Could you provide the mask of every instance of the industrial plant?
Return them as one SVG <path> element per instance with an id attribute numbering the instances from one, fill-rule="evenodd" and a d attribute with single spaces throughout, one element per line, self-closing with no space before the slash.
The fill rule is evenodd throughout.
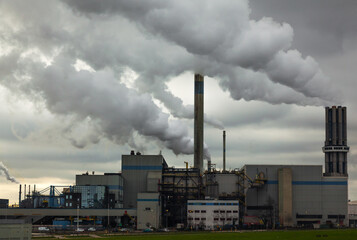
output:
<path id="1" fill-rule="evenodd" d="M 208 158 L 206 169 L 203 163 L 205 157 L 204 142 L 204 76 L 195 73 L 194 134 L 194 166 L 181 168 L 171 167 L 162 155 L 146 155 L 133 151 L 127 155 L 123 155 L 121 161 L 121 172 L 98 174 L 94 172 L 75 175 L 75 186 L 51 186 L 40 191 L 33 186 L 19 186 L 19 208 L 0 208 L 0 218 L 22 219 L 27 223 L 67 227 L 78 224 L 82 225 L 101 225 L 105 227 L 129 227 L 137 229 L 172 227 L 186 229 L 205 229 L 205 230 L 228 227 L 241 228 L 252 228 L 256 227 L 269 228 L 287 227 L 348 226 L 348 185 L 347 154 L 349 150 L 347 143 L 347 118 L 346 107 L 334 106 L 325 108 L 326 122 L 326 137 L 322 150 L 325 156 L 325 165 L 257 165 L 248 164 L 233 170 L 226 170 L 225 145 L 226 132 L 223 130 L 223 169 L 219 171 Z"/>

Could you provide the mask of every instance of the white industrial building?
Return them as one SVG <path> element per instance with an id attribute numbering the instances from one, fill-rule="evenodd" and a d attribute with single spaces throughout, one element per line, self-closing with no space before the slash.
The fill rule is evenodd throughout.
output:
<path id="1" fill-rule="evenodd" d="M 239 220 L 239 202 L 236 200 L 187 200 L 187 227 L 194 229 L 201 229 L 212 230 L 216 227 L 219 227 L 227 225 L 237 225 Z"/>

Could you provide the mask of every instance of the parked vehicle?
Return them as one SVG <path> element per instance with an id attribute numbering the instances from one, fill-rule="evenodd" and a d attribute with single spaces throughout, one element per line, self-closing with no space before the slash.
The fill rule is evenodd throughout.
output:
<path id="1" fill-rule="evenodd" d="M 169 229 L 167 228 L 161 228 L 163 229 L 158 229 L 158 232 L 169 232 Z"/>
<path id="2" fill-rule="evenodd" d="M 153 232 L 153 229 L 149 228 L 147 228 L 142 231 L 144 232 Z"/>
<path id="3" fill-rule="evenodd" d="M 38 230 L 41 231 L 49 231 L 51 230 L 47 227 L 38 227 Z"/>

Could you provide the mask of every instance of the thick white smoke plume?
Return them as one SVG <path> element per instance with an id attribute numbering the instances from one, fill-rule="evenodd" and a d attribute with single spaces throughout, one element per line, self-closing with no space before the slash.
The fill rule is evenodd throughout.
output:
<path id="1" fill-rule="evenodd" d="M 2 20 L 0 26 L 0 83 L 14 92 L 45 103 L 46 108 L 54 114 L 70 116 L 78 122 L 85 120 L 90 122 L 99 134 L 119 144 L 127 143 L 134 147 L 133 133 L 159 140 L 176 154 L 193 154 L 193 141 L 180 118 L 193 118 L 193 107 L 184 105 L 182 100 L 172 94 L 166 84 L 172 78 L 186 72 L 197 72 L 217 79 L 222 89 L 230 92 L 232 99 L 258 100 L 276 104 L 321 105 L 336 101 L 328 88 L 328 81 L 313 58 L 303 56 L 296 50 L 290 48 L 293 37 L 293 31 L 290 25 L 277 23 L 270 18 L 264 18 L 258 21 L 249 20 L 250 9 L 247 1 L 185 0 L 178 1 L 156 0 L 141 1 L 137 0 L 125 1 L 116 0 L 40 1 L 0 1 Z M 138 75 L 133 87 L 129 88 L 121 79 L 129 69 Z M 81 141 L 71 140 L 74 146 L 83 147 L 90 142 L 95 143 L 100 140 L 92 134 L 88 134 L 88 139 Z M 222 122 L 207 115 L 205 122 L 222 129 Z M 74 65 L 79 60 L 83 62 L 92 70 L 75 71 Z M 171 114 L 166 114 L 154 103 L 153 98 L 161 101 Z"/>
<path id="2" fill-rule="evenodd" d="M 6 179 L 9 181 L 13 182 L 14 183 L 19 183 L 15 178 L 10 175 L 9 171 L 5 165 L 1 162 L 0 163 L 0 175 L 5 175 Z"/>

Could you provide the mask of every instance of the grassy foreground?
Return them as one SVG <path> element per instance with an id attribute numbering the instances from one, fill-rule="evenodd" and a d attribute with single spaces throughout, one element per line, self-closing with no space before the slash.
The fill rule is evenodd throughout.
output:
<path id="1" fill-rule="evenodd" d="M 357 230 L 353 229 L 339 229 L 337 230 L 312 230 L 290 231 L 275 231 L 253 232 L 216 232 L 194 233 L 177 233 L 159 234 L 151 233 L 138 235 L 132 234 L 134 235 L 100 236 L 102 238 L 95 238 L 80 236 L 82 237 L 72 237 L 66 236 L 66 238 L 70 239 L 91 240 L 95 239 L 112 240 L 141 240 L 160 239 L 164 240 L 168 239 L 179 240 L 213 240 L 217 239 L 222 240 L 235 239 L 264 240 L 288 239 L 295 240 L 308 240 L 312 239 L 329 240 L 357 240 Z M 32 238 L 33 239 L 44 240 L 48 238 Z M 53 237 L 48 239 L 54 239 Z"/>

